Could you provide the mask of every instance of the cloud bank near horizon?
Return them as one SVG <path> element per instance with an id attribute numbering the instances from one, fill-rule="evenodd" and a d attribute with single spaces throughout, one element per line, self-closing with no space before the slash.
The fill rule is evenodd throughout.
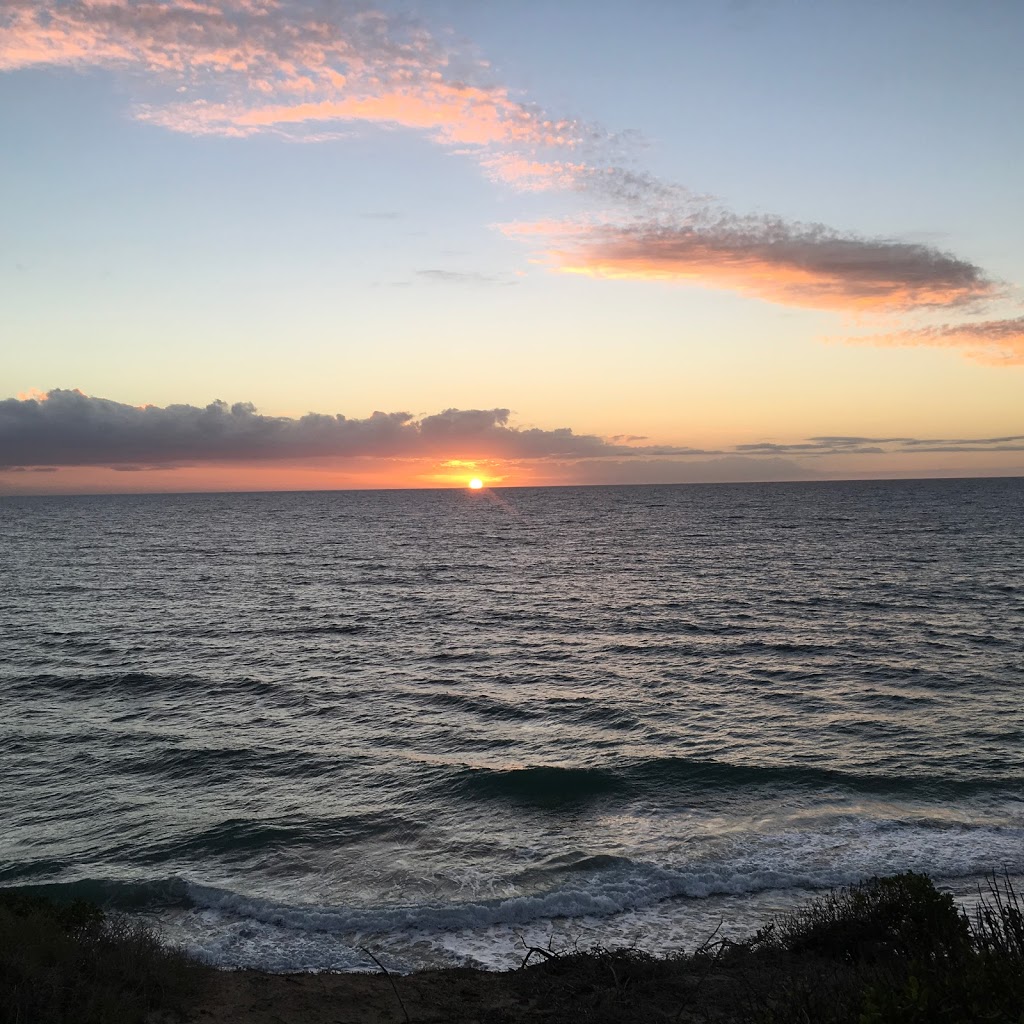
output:
<path id="1" fill-rule="evenodd" d="M 486 59 L 464 46 L 460 50 L 408 14 L 386 13 L 357 0 L 339 0 L 328 8 L 283 0 L 188 0 L 182 4 L 153 0 L 8 0 L 0 14 L 0 72 L 34 67 L 101 68 L 133 77 L 146 101 L 135 103 L 135 117 L 177 132 L 242 138 L 267 132 L 312 141 L 336 138 L 356 124 L 395 126 L 422 132 L 437 143 L 472 155 L 490 179 L 528 192 L 560 191 L 581 195 L 600 211 L 571 222 L 542 221 L 505 226 L 506 233 L 539 244 L 551 270 L 615 279 L 683 282 L 734 291 L 784 305 L 857 313 L 969 308 L 999 295 L 999 286 L 973 263 L 924 244 L 861 236 L 824 226 L 790 223 L 776 217 L 745 217 L 629 166 L 632 134 L 550 114 L 497 81 Z M 958 344 L 911 330 L 890 337 L 889 344 Z"/>
<path id="2" fill-rule="evenodd" d="M 296 418 L 261 415 L 251 403 L 213 402 L 204 407 L 185 404 L 135 406 L 83 394 L 77 390 L 55 389 L 46 393 L 0 400 L 0 471 L 49 471 L 65 467 L 99 467 L 134 470 L 217 464 L 317 460 L 494 461 L 523 464 L 555 463 L 587 468 L 587 479 L 625 482 L 669 478 L 674 468 L 698 465 L 743 479 L 757 479 L 757 469 L 799 476 L 816 476 L 812 461 L 823 456 L 898 455 L 927 453 L 1024 451 L 1024 434 L 998 437 L 949 439 L 894 437 L 822 436 L 795 443 L 758 442 L 715 449 L 637 443 L 648 439 L 631 434 L 608 438 L 575 433 L 569 428 L 546 429 L 515 426 L 508 409 L 472 410 L 451 409 L 417 418 L 406 412 L 376 412 L 364 419 L 314 413 Z"/>
<path id="3" fill-rule="evenodd" d="M 336 458 L 405 459 L 586 459 L 613 456 L 670 456 L 714 454 L 693 449 L 658 446 L 633 447 L 563 428 L 549 429 L 511 426 L 509 409 L 471 410 L 450 409 L 418 418 L 407 412 L 375 412 L 364 420 L 313 412 L 298 418 L 268 416 L 258 412 L 252 403 L 215 401 L 204 407 L 181 404 L 138 407 L 69 390 L 54 389 L 45 394 L 0 400 L 0 468 L 74 466 L 170 466 L 208 462 Z"/>

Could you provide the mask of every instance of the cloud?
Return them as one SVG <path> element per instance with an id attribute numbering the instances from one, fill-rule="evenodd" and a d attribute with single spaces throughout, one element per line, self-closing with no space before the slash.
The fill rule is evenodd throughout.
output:
<path id="1" fill-rule="evenodd" d="M 511 152 L 497 152 L 482 157 L 480 162 L 485 171 L 492 180 L 512 185 L 524 191 L 544 191 L 554 189 L 573 189 L 579 187 L 583 176 L 590 172 L 586 163 L 551 160 L 539 160 Z"/>
<path id="2" fill-rule="evenodd" d="M 972 453 L 966 471 L 1008 469 L 1007 453 L 1024 452 L 1024 434 L 974 438 L 865 437 L 856 435 L 819 436 L 790 442 L 768 440 L 717 449 L 643 443 L 649 439 L 633 433 L 604 438 L 563 428 L 551 429 L 515 425 L 508 408 L 452 410 L 417 417 L 405 412 L 377 412 L 363 419 L 312 413 L 297 418 L 262 415 L 249 403 L 193 405 L 135 406 L 60 389 L 35 397 L 0 400 L 0 489 L 8 493 L 34 493 L 61 488 L 68 491 L 169 490 L 303 489 L 327 486 L 451 486 L 472 473 L 497 483 L 562 484 L 728 482 L 818 479 L 847 475 L 920 474 L 922 464 L 942 473 L 941 453 Z"/>
<path id="3" fill-rule="evenodd" d="M 752 456 L 761 455 L 775 456 L 782 454 L 805 456 L 821 456 L 875 454 L 915 454 L 923 452 L 1000 452 L 1024 450 L 1024 434 L 1000 437 L 964 439 L 919 439 L 903 437 L 819 436 L 795 443 L 760 442 L 736 445 L 734 450 Z"/>
<path id="4" fill-rule="evenodd" d="M 510 233 L 550 235 L 546 256 L 557 270 L 605 278 L 683 282 L 733 290 L 785 305 L 852 311 L 902 311 L 930 306 L 959 307 L 994 295 L 996 286 L 977 267 L 940 250 L 921 244 L 843 234 L 821 225 L 788 224 L 776 218 L 739 216 L 706 210 L 677 223 L 597 224 L 589 228 L 573 225 L 567 233 L 562 225 L 509 225 Z"/>
<path id="5" fill-rule="evenodd" d="M 1024 316 L 1015 318 L 968 322 L 905 330 L 886 334 L 841 339 L 848 343 L 887 347 L 932 347 L 960 349 L 967 358 L 986 365 L 1003 366 L 1024 366 Z"/>
<path id="6" fill-rule="evenodd" d="M 431 458 L 570 459 L 672 454 L 703 454 L 698 450 L 627 446 L 563 428 L 550 430 L 511 426 L 509 409 L 473 410 L 450 409 L 417 419 L 407 412 L 376 412 L 366 419 L 311 413 L 299 418 L 263 416 L 249 403 L 227 404 L 218 400 L 204 407 L 180 405 L 138 407 L 59 388 L 40 397 L 0 400 L 0 446 L 4 468 L 59 466 L 103 466 L 132 468 L 216 462 L 313 458 Z"/>
<path id="7" fill-rule="evenodd" d="M 178 132 L 243 137 L 269 131 L 295 136 L 334 137 L 324 126 L 357 122 L 394 125 L 425 131 L 441 143 L 483 147 L 514 144 L 520 153 L 534 148 L 571 146 L 584 139 L 586 130 L 574 121 L 549 118 L 539 108 L 515 100 L 506 88 L 488 80 L 487 62 L 470 53 L 453 53 L 412 17 L 378 12 L 355 0 L 342 0 L 326 6 L 268 0 L 157 2 L 69 0 L 9 0 L 0 16 L 0 72 L 36 66 L 103 67 L 143 77 L 143 92 L 156 92 L 159 101 L 138 103 L 136 117 Z M 514 181 L 514 167 L 502 172 Z"/>
<path id="8" fill-rule="evenodd" d="M 484 274 L 477 272 L 465 272 L 442 269 L 425 269 L 416 271 L 417 276 L 441 283 L 477 285 L 495 285 L 506 286 L 519 284 L 518 279 Z"/>
<path id="9" fill-rule="evenodd" d="M 549 429 L 513 425 L 510 409 L 450 410 L 417 418 L 406 412 L 376 412 L 364 419 L 313 413 L 296 418 L 261 415 L 251 403 L 213 402 L 203 408 L 185 404 L 135 406 L 83 394 L 77 390 L 54 389 L 44 394 L 34 391 L 25 397 L 0 400 L 0 468 L 6 471 L 79 466 L 104 466 L 130 472 L 197 464 L 308 459 L 407 459 L 608 462 L 610 469 L 588 471 L 593 479 L 665 477 L 665 466 L 699 461 L 701 465 L 720 465 L 719 480 L 735 464 L 739 480 L 755 460 L 767 468 L 800 465 L 792 460 L 812 457 L 940 452 L 1007 452 L 1024 450 L 1024 434 L 984 438 L 920 439 L 903 437 L 819 436 L 796 442 L 761 441 L 717 449 L 658 444 L 636 444 L 647 438 L 630 434 L 608 438 L 576 433 L 568 427 Z M 629 472 L 614 468 L 635 463 Z"/>
<path id="10" fill-rule="evenodd" d="M 338 127 L 360 124 L 403 127 L 473 156 L 492 180 L 527 192 L 572 192 L 590 202 L 590 212 L 576 221 L 507 225 L 506 232 L 541 247 L 552 270 L 605 278 L 681 282 L 726 289 L 784 305 L 853 312 L 964 308 L 997 295 L 997 287 L 977 265 L 931 246 L 888 238 L 863 237 L 821 225 L 788 222 L 773 216 L 740 216 L 678 184 L 662 181 L 630 165 L 639 137 L 551 114 L 496 81 L 487 61 L 466 46 L 458 48 L 409 15 L 376 11 L 360 0 L 334 0 L 329 4 L 256 0 L 8 0 L 0 11 L 0 72 L 32 67 L 103 68 L 128 76 L 135 85 L 136 117 L 177 132 L 242 137 L 271 133 L 302 140 L 338 139 Z M 899 332 L 873 340 L 879 345 L 943 345 L 963 348 L 971 358 L 1004 365 L 1024 361 L 1024 344 L 1017 320 Z M 1016 331 L 997 336 L 999 324 L 1018 324 Z"/>

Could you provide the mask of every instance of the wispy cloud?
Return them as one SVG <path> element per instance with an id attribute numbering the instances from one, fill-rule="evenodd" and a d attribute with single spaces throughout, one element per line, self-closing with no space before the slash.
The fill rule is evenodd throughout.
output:
<path id="1" fill-rule="evenodd" d="M 423 132 L 438 143 L 471 154 L 491 180 L 530 192 L 570 191 L 590 206 L 577 221 L 553 220 L 504 226 L 507 232 L 540 249 L 552 270 L 615 279 L 682 282 L 732 290 L 784 305 L 853 312 L 904 312 L 931 308 L 962 309 L 998 295 L 998 285 L 973 263 L 928 245 L 884 237 L 864 237 L 823 225 L 794 223 L 770 216 L 740 216 L 678 184 L 662 181 L 633 167 L 635 136 L 552 114 L 498 82 L 485 58 L 465 47 L 457 48 L 410 15 L 376 11 L 360 0 L 335 0 L 329 5 L 275 0 L 7 0 L 0 12 L 0 72 L 32 67 L 105 68 L 135 77 L 137 118 L 175 131 L 245 137 L 268 132 L 304 140 L 332 139 L 353 124 L 396 126 Z M 1020 364 L 1024 359 L 1019 320 L 901 331 L 874 340 L 875 344 L 951 346 L 987 363 Z"/>
<path id="2" fill-rule="evenodd" d="M 586 163 L 554 160 L 539 160 L 513 152 L 498 152 L 484 155 L 479 162 L 492 180 L 512 185 L 521 190 L 538 192 L 556 189 L 575 189 L 579 187 L 582 179 L 590 171 Z"/>
<path id="3" fill-rule="evenodd" d="M 444 269 L 424 269 L 416 271 L 417 276 L 439 283 L 471 285 L 489 285 L 506 286 L 518 284 L 518 279 L 514 277 L 489 275 L 471 271 L 467 272 Z"/>
<path id="4" fill-rule="evenodd" d="M 1000 437 L 947 439 L 924 439 L 900 437 L 821 436 L 794 443 L 763 442 L 737 445 L 735 451 L 750 455 L 827 456 L 873 454 L 916 454 L 924 452 L 993 452 L 1024 451 L 1024 434 Z"/>
<path id="5" fill-rule="evenodd" d="M 891 333 L 841 339 L 849 343 L 888 347 L 931 347 L 960 349 L 971 361 L 997 366 L 1024 365 L 1024 317 L 968 322 L 904 330 Z"/>
<path id="6" fill-rule="evenodd" d="M 537 107 L 515 100 L 506 88 L 489 80 L 486 62 L 473 54 L 452 52 L 413 17 L 382 13 L 354 0 L 340 0 L 328 6 L 269 0 L 220 0 L 216 3 L 119 0 L 8 0 L 0 14 L 0 71 L 36 66 L 105 67 L 146 77 L 144 92 L 160 98 L 137 105 L 138 118 L 177 131 L 242 137 L 268 131 L 302 137 L 310 132 L 320 138 L 328 126 L 354 122 L 396 125 L 425 131 L 442 143 L 498 148 L 513 144 L 519 154 L 536 149 L 571 146 L 585 138 L 585 130 L 574 121 L 549 118 Z M 501 173 L 514 180 L 511 164 Z"/>

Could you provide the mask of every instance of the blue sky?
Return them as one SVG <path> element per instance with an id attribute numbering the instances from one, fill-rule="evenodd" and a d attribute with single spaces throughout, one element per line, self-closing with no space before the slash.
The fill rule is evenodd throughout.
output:
<path id="1" fill-rule="evenodd" d="M 546 3 L 298 4 L 260 0 L 178 4 L 11 1 L 0 14 L 0 188 L 12 199 L 0 213 L 0 450 L 0 484 L 8 489 L 125 488 L 115 425 L 88 467 L 58 446 L 36 467 L 45 393 L 61 388 L 130 408 L 249 403 L 275 423 L 314 412 L 365 420 L 376 410 L 424 420 L 445 410 L 511 410 L 444 452 L 277 449 L 272 457 L 254 447 L 234 478 L 248 486 L 334 486 L 457 483 L 465 465 L 496 483 L 894 475 L 1024 472 L 1024 338 L 1019 47 L 1024 11 L 1019 3 Z M 131 487 L 196 487 L 224 476 L 223 449 L 136 452 Z M 55 403 L 47 429 L 74 437 L 89 404 Z M 606 450 L 550 443 L 537 455 L 523 431 L 602 439 Z M 859 452 L 824 450 L 809 437 L 871 438 Z M 947 441 L 930 455 L 891 439 Z"/>

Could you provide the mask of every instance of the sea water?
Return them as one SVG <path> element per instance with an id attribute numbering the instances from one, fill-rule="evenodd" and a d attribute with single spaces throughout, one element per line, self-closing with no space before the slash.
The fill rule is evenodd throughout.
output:
<path id="1" fill-rule="evenodd" d="M 637 944 L 649 950 L 691 949 L 712 934 L 737 937 L 824 888 L 909 868 L 966 897 L 989 872 L 1024 872 L 1024 479 L 707 486 L 4 498 L 0 510 L 0 883 L 89 898 L 156 922 L 166 936 L 216 964 L 284 970 L 372 968 L 364 947 L 395 971 L 451 964 L 517 965 L 527 945 Z"/>

